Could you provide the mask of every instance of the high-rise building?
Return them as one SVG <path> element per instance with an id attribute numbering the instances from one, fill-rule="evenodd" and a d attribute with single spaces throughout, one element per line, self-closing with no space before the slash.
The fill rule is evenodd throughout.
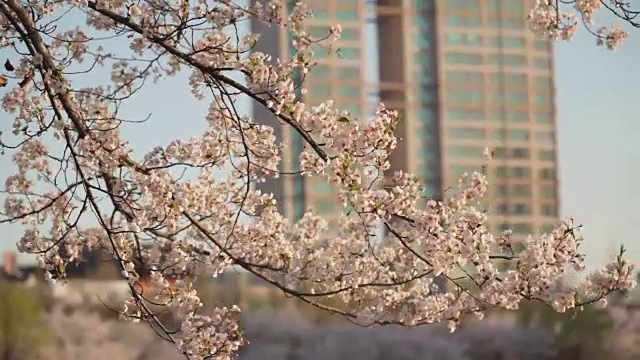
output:
<path id="1" fill-rule="evenodd" d="M 485 206 L 492 212 L 491 225 L 494 230 L 511 228 L 515 236 L 547 231 L 557 222 L 559 203 L 558 196 L 557 161 L 552 42 L 537 37 L 530 31 L 525 17 L 535 0 L 378 0 L 376 13 L 379 33 L 380 97 L 385 104 L 400 111 L 404 116 L 397 133 L 402 139 L 391 160 L 393 168 L 415 173 L 423 179 L 427 196 L 439 197 L 444 189 L 457 186 L 457 181 L 464 172 L 480 171 L 484 160 L 482 155 L 485 147 L 496 144 L 494 160 L 487 170 L 491 184 Z"/>
<path id="2" fill-rule="evenodd" d="M 480 170 L 484 162 L 482 154 L 485 147 L 496 145 L 494 160 L 488 170 L 491 185 L 486 204 L 492 212 L 491 225 L 494 230 L 512 228 L 515 235 L 547 230 L 556 223 L 559 209 L 556 149 L 556 139 L 552 42 L 537 37 L 529 30 L 525 15 L 535 0 L 306 0 L 316 14 L 309 22 L 312 35 L 325 36 L 329 26 L 339 22 L 343 28 L 342 38 L 338 43 L 339 53 L 328 54 L 317 48 L 316 58 L 319 64 L 305 80 L 305 100 L 312 105 L 330 98 L 357 118 L 364 119 L 369 109 L 366 63 L 372 60 L 368 49 L 378 49 L 379 74 L 378 95 L 387 107 L 399 110 L 403 117 L 396 134 L 402 139 L 390 159 L 392 167 L 419 175 L 425 185 L 425 196 L 439 197 L 445 189 L 456 186 L 462 173 Z M 274 193 L 287 217 L 298 218 L 308 206 L 330 219 L 339 216 L 334 190 L 320 179 L 297 176 L 284 176 L 263 185 L 263 189 Z M 278 58 L 289 58 L 291 50 L 287 30 L 253 21 L 252 31 L 262 34 L 257 49 Z M 283 145 L 283 172 L 295 172 L 303 142 L 288 127 L 277 127 L 277 138 Z M 365 25 L 370 17 L 367 10 L 375 7 L 377 45 L 365 40 Z M 278 121 L 266 110 L 256 105 L 254 115 L 258 120 L 274 125 Z"/>
<path id="3" fill-rule="evenodd" d="M 307 90 L 305 95 L 300 94 L 307 104 L 316 105 L 327 100 L 332 99 L 338 108 L 349 111 L 353 119 L 364 120 L 370 107 L 367 95 L 364 65 L 366 61 L 364 32 L 366 19 L 363 1 L 317 0 L 307 1 L 314 12 L 314 17 L 308 20 L 311 36 L 318 39 L 328 36 L 329 27 L 339 23 L 343 30 L 341 38 L 335 45 L 336 51 L 328 52 L 326 48 L 315 47 L 314 59 L 319 63 L 304 79 L 304 86 Z M 322 179 L 315 177 L 305 177 L 297 175 L 287 175 L 276 179 L 271 179 L 260 185 L 262 189 L 273 193 L 280 204 L 281 210 L 288 218 L 297 219 L 309 208 L 313 208 L 315 213 L 319 214 L 330 220 L 336 220 L 341 212 L 335 189 Z M 259 104 L 253 107 L 254 117 L 260 122 L 275 126 L 277 141 L 283 145 L 281 154 L 283 159 L 281 171 L 285 173 L 294 173 L 299 171 L 298 157 L 303 147 L 302 139 L 288 126 L 280 126 L 277 119 L 266 109 Z M 262 35 L 255 50 L 270 54 L 274 60 L 290 58 L 292 54 L 291 39 L 287 30 L 274 26 L 269 26 L 258 20 L 252 20 L 251 31 Z M 295 1 L 288 1 L 288 7 L 285 11 L 290 12 Z M 251 0 L 255 2 L 267 2 L 263 0 Z"/>

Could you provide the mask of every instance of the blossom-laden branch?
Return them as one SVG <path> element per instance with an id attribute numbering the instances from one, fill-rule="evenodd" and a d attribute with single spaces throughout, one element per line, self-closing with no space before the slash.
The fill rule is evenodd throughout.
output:
<path id="1" fill-rule="evenodd" d="M 534 8 L 529 12 L 528 17 L 532 30 L 539 35 L 556 40 L 571 40 L 575 34 L 579 24 L 582 23 L 587 31 L 596 38 L 596 45 L 605 47 L 610 50 L 616 49 L 625 42 L 629 34 L 620 24 L 615 23 L 610 26 L 601 26 L 596 29 L 591 28 L 595 23 L 595 15 L 604 9 L 623 23 L 637 29 L 640 25 L 636 20 L 640 12 L 633 10 L 630 1 L 626 0 L 536 0 Z"/>
<path id="2" fill-rule="evenodd" d="M 577 285 L 558 286 L 571 268 L 581 272 L 584 267 L 573 225 L 566 221 L 550 233 L 530 238 L 518 252 L 508 232 L 494 236 L 487 226 L 487 215 L 475 208 L 487 189 L 487 180 L 480 172 L 463 176 L 458 190 L 439 201 L 422 201 L 418 177 L 401 172 L 389 174 L 388 156 L 396 145 L 394 131 L 399 115 L 381 105 L 371 120 L 364 124 L 334 106 L 331 100 L 310 107 L 297 94 L 306 75 L 314 69 L 313 52 L 319 47 L 332 48 L 342 32 L 339 26 L 330 27 L 325 38 L 312 38 L 304 24 L 312 12 L 301 3 L 287 10 L 282 1 L 258 2 L 246 7 L 227 1 L 37 1 L 1 0 L 0 9 L 1 47 L 12 56 L 12 77 L 22 80 L 19 86 L 8 85 L 2 101 L 3 111 L 14 115 L 11 140 L 0 139 L 3 149 L 10 153 L 18 171 L 7 179 L 5 207 L 0 223 L 21 223 L 27 228 L 18 243 L 19 251 L 35 254 L 51 279 L 64 278 L 65 265 L 82 259 L 84 249 L 99 248 L 117 259 L 130 286 L 131 298 L 122 316 L 154 323 L 154 329 L 192 359 L 231 358 L 243 342 L 236 320 L 238 309 L 218 308 L 212 313 L 202 313 L 192 281 L 200 274 L 218 274 L 232 266 L 239 266 L 292 296 L 363 325 L 396 324 L 411 326 L 446 321 L 454 326 L 464 314 L 479 314 L 492 307 L 516 309 L 521 301 L 536 299 L 562 311 L 605 299 L 610 292 L 633 286 L 632 267 L 621 257 Z M 177 139 L 137 157 L 120 132 L 123 122 L 144 128 L 146 122 L 126 121 L 119 111 L 147 81 L 158 81 L 188 71 L 192 97 L 209 103 L 202 134 L 188 139 Z M 298 160 L 302 173 L 334 185 L 346 214 L 330 229 L 328 221 L 310 210 L 294 223 L 280 213 L 273 195 L 256 189 L 251 185 L 281 175 L 281 149 L 273 131 L 279 126 L 296 131 L 307 145 Z M 237 25 L 251 18 L 289 31 L 294 56 L 276 60 L 256 50 L 258 34 L 239 35 Z M 240 98 L 248 98 L 271 112 L 273 126 L 241 114 L 236 107 Z M 96 81 L 88 72 L 111 67 L 110 83 L 80 88 L 75 80 Z M 181 323 L 175 328 L 159 319 L 157 308 L 170 308 Z M 129 47 L 107 52 L 102 42 L 115 39 Z M 61 23 L 86 19 L 86 26 L 63 31 Z M 447 280 L 447 291 L 435 291 L 434 278 Z M 375 241 L 380 223 L 387 229 L 384 241 Z M 155 286 L 141 286 L 141 275 Z M 233 80 L 239 73 L 246 81 Z"/>

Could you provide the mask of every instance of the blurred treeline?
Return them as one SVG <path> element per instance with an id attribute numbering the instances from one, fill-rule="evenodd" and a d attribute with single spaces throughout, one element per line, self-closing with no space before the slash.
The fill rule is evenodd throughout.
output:
<path id="1" fill-rule="evenodd" d="M 393 327 L 363 328 L 349 323 L 344 319 L 282 295 L 275 289 L 239 277 L 222 279 L 202 279 L 197 286 L 205 304 L 202 312 L 218 305 L 240 304 L 243 309 L 242 328 L 249 343 L 240 353 L 240 360 L 314 360 L 318 359 L 381 360 L 594 360 L 615 358 L 621 360 L 640 359 L 640 318 L 637 313 L 621 307 L 605 310 L 589 306 L 580 312 L 560 314 L 540 304 L 527 304 L 517 311 L 492 313 L 483 321 L 469 320 L 455 333 L 449 334 L 445 326 L 435 325 L 412 329 Z M 105 306 L 82 307 L 65 305 L 54 299 L 42 288 L 27 288 L 20 284 L 0 282 L 0 360 L 69 360 L 73 359 L 166 360 L 183 358 L 172 350 L 171 345 L 159 339 L 148 326 L 119 321 L 115 312 Z M 171 327 L 175 323 L 167 311 L 161 318 Z"/>

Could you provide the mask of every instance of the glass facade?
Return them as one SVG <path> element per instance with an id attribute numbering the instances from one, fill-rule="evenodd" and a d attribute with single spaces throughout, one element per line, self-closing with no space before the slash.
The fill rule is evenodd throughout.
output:
<path id="1" fill-rule="evenodd" d="M 418 8 L 414 21 L 417 36 L 413 37 L 413 46 L 415 50 L 414 58 L 416 67 L 415 78 L 417 82 L 416 100 L 416 106 L 413 107 L 411 117 L 417 120 L 416 126 L 420 144 L 419 146 L 420 152 L 418 156 L 419 162 L 417 174 L 420 178 L 424 191 L 423 196 L 431 198 L 440 195 L 441 178 L 439 130 L 437 106 L 438 97 L 437 84 L 437 63 L 434 51 L 437 47 L 433 1 L 423 1 L 416 4 Z M 473 41 L 465 38 L 452 38 L 452 41 Z"/>
<path id="2" fill-rule="evenodd" d="M 312 0 L 309 4 L 314 11 L 313 21 L 310 21 L 309 36 L 319 39 L 329 36 L 329 27 L 335 23 L 340 23 L 343 29 L 342 36 L 331 50 L 322 46 L 314 46 L 313 60 L 318 64 L 303 79 L 299 72 L 294 74 L 295 82 L 303 85 L 297 88 L 297 97 L 302 98 L 309 105 L 316 105 L 332 98 L 337 108 L 348 111 L 354 120 L 361 119 L 365 112 L 365 108 L 362 66 L 364 54 L 361 44 L 362 23 L 358 20 L 361 16 L 357 2 L 337 2 Z M 337 201 L 337 190 L 320 177 L 307 177 L 297 174 L 281 177 L 288 189 L 286 198 L 279 201 L 287 201 L 292 212 L 285 215 L 295 220 L 300 218 L 308 208 L 330 220 L 337 218 L 342 208 Z M 284 127 L 289 132 L 288 141 L 284 145 L 285 160 L 291 163 L 290 172 L 300 172 L 299 157 L 304 148 L 304 142 L 301 136 L 288 127 Z M 291 43 L 292 39 L 290 35 L 284 45 L 290 56 L 295 55 Z M 289 0 L 286 8 L 291 11 L 296 2 Z M 306 94 L 302 94 L 302 88 L 306 89 Z"/>

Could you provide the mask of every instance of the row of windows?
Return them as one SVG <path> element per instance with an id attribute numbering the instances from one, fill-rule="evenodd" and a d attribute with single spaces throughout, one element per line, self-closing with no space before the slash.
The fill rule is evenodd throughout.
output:
<path id="1" fill-rule="evenodd" d="M 505 109 L 501 112 L 499 107 L 489 115 L 484 108 L 478 108 L 458 107 L 454 106 L 446 109 L 444 114 L 446 119 L 456 121 L 470 121 L 479 122 L 487 120 L 497 123 L 507 122 L 508 123 L 528 123 L 532 118 L 530 116 L 528 111 L 524 111 L 509 109 Z M 553 117 L 551 113 L 536 113 L 533 117 L 534 121 L 539 124 L 551 124 L 553 121 Z"/>
<path id="2" fill-rule="evenodd" d="M 511 230 L 513 234 L 522 235 L 528 235 L 534 233 L 534 231 L 541 233 L 548 233 L 552 232 L 555 226 L 553 224 L 549 224 L 545 225 L 538 229 L 534 229 L 533 225 L 526 223 L 508 223 L 506 222 L 499 225 L 497 229 L 498 231 L 502 231 Z"/>
<path id="3" fill-rule="evenodd" d="M 496 210 L 499 215 L 529 215 L 533 214 L 533 210 L 531 204 L 526 203 L 504 204 L 505 203 L 498 205 Z M 558 207 L 554 204 L 542 204 L 539 209 L 538 213 L 547 216 L 558 216 Z"/>
<path id="4" fill-rule="evenodd" d="M 450 146 L 447 153 L 453 158 L 462 159 L 480 159 L 483 157 L 484 147 L 474 146 Z M 531 149 L 527 148 L 498 148 L 493 150 L 493 157 L 496 159 L 503 159 L 526 160 L 531 159 Z M 540 151 L 538 155 L 540 160 L 545 161 L 551 161 L 555 160 L 546 156 L 555 156 L 551 150 L 543 150 L 545 151 Z"/>
<path id="5" fill-rule="evenodd" d="M 493 150 L 493 158 L 498 159 L 531 159 L 531 149 L 527 148 L 508 148 L 500 147 Z M 487 136 L 487 131 L 483 129 L 455 128 L 449 128 L 449 134 L 452 138 L 462 140 L 484 140 Z M 455 157 L 464 157 L 469 158 L 476 157 L 483 154 L 484 147 L 460 146 L 455 146 L 450 149 L 451 155 Z M 538 158 L 540 161 L 551 162 L 555 161 L 556 158 L 554 150 L 538 150 Z M 546 142 L 550 142 L 547 138 L 553 138 L 553 133 L 548 133 L 539 133 L 540 138 L 544 138 Z"/>
<path id="6" fill-rule="evenodd" d="M 331 56 L 336 56 L 341 59 L 350 60 L 355 60 L 361 58 L 361 52 L 359 48 L 351 47 L 341 47 L 331 52 Z M 330 56 L 328 48 L 323 46 L 315 46 L 314 49 L 314 53 L 313 57 L 316 59 L 324 59 Z"/>
<path id="7" fill-rule="evenodd" d="M 528 65 L 528 57 L 524 55 L 496 54 L 488 55 L 486 63 L 482 54 L 451 51 L 444 54 L 446 62 L 450 64 L 469 65 L 482 65 L 487 64 L 492 65 L 516 67 L 523 67 Z M 551 59 L 546 57 L 544 58 L 537 58 L 533 59 L 533 65 L 539 69 L 550 69 L 551 65 Z"/>
<path id="8" fill-rule="evenodd" d="M 496 137 L 502 140 L 509 141 L 516 141 L 525 142 L 531 140 L 531 135 L 529 130 L 523 129 L 496 129 Z M 540 131 L 536 133 L 536 141 L 543 143 L 552 143 L 554 140 L 554 132 L 546 131 Z"/>
<path id="9" fill-rule="evenodd" d="M 362 94 L 362 89 L 360 86 L 339 84 L 341 85 L 333 87 L 334 91 L 332 91 L 332 84 L 328 83 L 314 83 L 307 88 L 308 91 L 306 96 L 315 98 L 322 97 L 326 97 L 334 95 L 348 97 L 352 98 L 356 97 L 360 97 Z"/>
<path id="10" fill-rule="evenodd" d="M 532 193 L 531 186 L 522 184 L 515 184 L 513 185 L 499 185 L 497 188 L 497 195 L 504 197 L 530 197 Z"/>
<path id="11" fill-rule="evenodd" d="M 510 185 L 499 185 L 496 187 L 497 191 L 497 197 L 508 197 L 512 198 L 527 197 L 531 197 L 532 193 L 532 189 L 530 185 L 522 184 L 512 184 Z M 544 200 L 556 200 L 556 190 L 555 186 L 551 185 L 541 185 L 540 188 L 540 197 Z"/>
<path id="12" fill-rule="evenodd" d="M 313 67 L 309 74 L 308 73 L 307 78 L 315 78 L 319 79 L 324 80 L 331 76 L 332 72 L 338 76 L 342 80 L 360 80 L 361 73 L 360 72 L 360 68 L 351 66 L 334 67 L 330 67 L 325 65 L 318 65 Z"/>
<path id="13" fill-rule="evenodd" d="M 451 90 L 447 92 L 447 96 L 448 100 L 454 103 L 459 103 L 482 104 L 488 100 L 495 104 L 528 104 L 530 100 L 537 106 L 545 107 L 550 105 L 551 101 L 551 97 L 550 94 L 543 93 L 534 95 L 531 99 L 528 95 L 527 91 L 523 89 L 513 89 L 503 93 L 495 92 L 490 92 L 487 97 L 485 91 L 481 90 Z"/>
<path id="14" fill-rule="evenodd" d="M 321 4 L 315 4 L 312 6 L 313 10 L 313 18 L 318 19 L 335 19 L 342 22 L 349 21 L 354 21 L 358 20 L 358 15 L 356 7 L 348 7 L 343 5 L 339 8 L 335 9 L 335 13 L 331 13 L 327 7 L 321 6 Z"/>
<path id="15" fill-rule="evenodd" d="M 447 0 L 444 4 L 448 10 L 457 11 L 470 11 L 477 12 L 483 9 L 485 9 L 490 12 L 511 14 L 518 15 L 524 13 L 526 9 L 525 6 L 525 1 L 521 0 Z"/>
<path id="16" fill-rule="evenodd" d="M 536 94 L 533 96 L 528 96 L 527 91 L 522 89 L 517 90 L 513 89 L 505 93 L 493 92 L 487 93 L 482 90 L 451 90 L 446 93 L 447 99 L 455 105 L 481 105 L 488 101 L 492 104 L 496 105 L 505 104 L 529 104 L 530 102 L 537 107 L 550 107 L 551 103 L 551 98 L 550 94 Z"/>
<path id="17" fill-rule="evenodd" d="M 448 84 L 459 84 L 467 86 L 479 85 L 483 85 L 485 80 L 491 85 L 499 85 L 523 87 L 526 88 L 529 81 L 532 81 L 536 88 L 551 89 L 553 84 L 551 76 L 534 76 L 526 73 L 508 72 L 491 73 L 487 74 L 482 72 L 466 71 L 456 71 L 450 70 L 445 72 L 445 79 Z"/>
<path id="18" fill-rule="evenodd" d="M 499 166 L 495 168 L 495 175 L 499 178 L 530 178 L 531 176 L 532 169 L 527 167 L 516 166 L 512 167 L 503 166 Z M 556 180 L 556 170 L 552 168 L 544 168 L 539 170 L 538 177 L 543 180 Z"/>
<path id="19" fill-rule="evenodd" d="M 515 184 L 505 185 L 501 184 L 497 186 L 497 197 L 527 197 L 531 196 L 531 190 L 528 184 Z M 510 167 L 500 166 L 495 169 L 495 173 L 498 178 L 504 178 L 508 177 L 515 178 L 526 178 L 531 176 L 531 168 L 523 167 Z M 456 179 L 460 178 L 465 173 L 470 174 L 476 172 L 480 172 L 479 166 L 465 165 L 452 165 L 450 168 L 450 176 Z M 543 184 L 539 186 L 540 194 L 540 198 L 544 200 L 553 200 L 557 199 L 557 193 L 555 185 L 551 184 Z M 539 176 L 541 180 L 549 180 L 555 178 L 555 169 L 550 168 L 539 169 Z"/>
<path id="20" fill-rule="evenodd" d="M 523 36 L 499 35 L 497 36 L 489 36 L 471 33 L 454 33 L 452 32 L 445 35 L 445 44 L 453 46 L 485 46 L 487 45 L 492 47 L 512 49 L 523 49 L 527 48 L 528 44 L 527 38 Z M 545 40 L 537 39 L 533 41 L 533 49 L 541 51 L 549 51 L 549 42 Z"/>
<path id="21" fill-rule="evenodd" d="M 358 29 L 353 28 L 343 27 L 340 40 L 351 41 L 357 41 L 361 38 Z M 309 35 L 314 39 L 320 39 L 325 38 L 330 35 L 328 27 L 311 27 L 309 30 Z"/>
<path id="22" fill-rule="evenodd" d="M 474 29 L 485 27 L 496 29 L 501 29 L 522 30 L 526 29 L 526 20 L 519 14 L 521 16 L 507 17 L 502 17 L 490 16 L 484 21 L 479 14 L 470 15 L 468 14 L 451 14 L 446 16 L 446 24 L 451 27 L 472 28 L 476 28 Z"/>

